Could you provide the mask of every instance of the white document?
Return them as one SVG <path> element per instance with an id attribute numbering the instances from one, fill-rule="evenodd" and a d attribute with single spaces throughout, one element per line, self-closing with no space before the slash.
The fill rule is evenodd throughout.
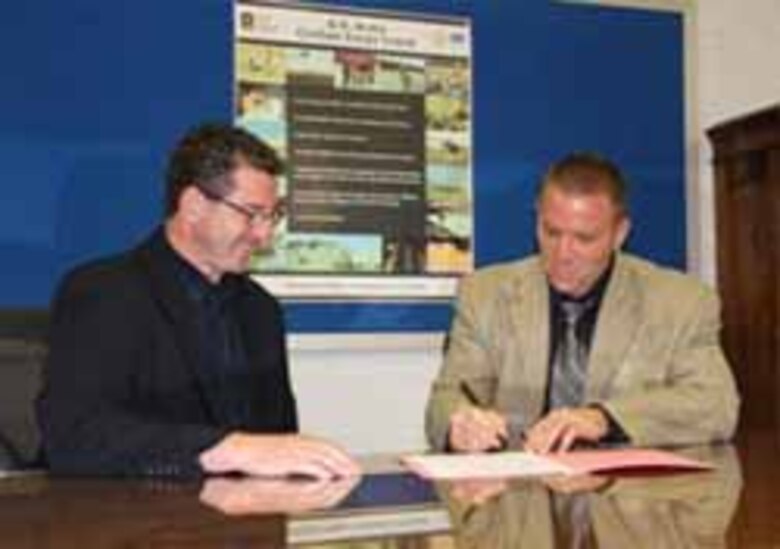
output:
<path id="1" fill-rule="evenodd" d="M 527 452 L 501 452 L 499 453 L 467 454 L 440 454 L 403 456 L 402 462 L 419 475 L 426 478 L 446 480 L 534 476 L 539 476 L 561 474 L 572 474 L 572 468 L 545 457 Z"/>

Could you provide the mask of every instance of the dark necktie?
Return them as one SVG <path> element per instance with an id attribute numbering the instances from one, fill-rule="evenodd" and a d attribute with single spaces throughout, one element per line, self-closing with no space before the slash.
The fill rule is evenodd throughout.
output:
<path id="1" fill-rule="evenodd" d="M 555 359 L 553 364 L 550 395 L 550 409 L 581 406 L 583 402 L 586 380 L 588 351 L 584 342 L 577 336 L 577 326 L 584 313 L 590 308 L 590 302 L 562 301 L 560 305 L 563 327 L 560 340 L 557 346 Z"/>

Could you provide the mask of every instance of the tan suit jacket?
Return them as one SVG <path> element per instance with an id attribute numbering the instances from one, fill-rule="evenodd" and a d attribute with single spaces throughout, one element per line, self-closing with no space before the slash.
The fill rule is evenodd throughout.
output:
<path id="1" fill-rule="evenodd" d="M 714 292 L 689 276 L 662 268 L 635 257 L 619 253 L 599 311 L 589 358 L 586 401 L 604 405 L 636 445 L 694 444 L 732 437 L 738 417 L 739 395 L 719 342 L 720 319 L 719 302 Z M 486 268 L 463 279 L 459 288 L 456 310 L 444 363 L 432 388 L 425 417 L 428 440 L 436 450 L 444 448 L 452 412 L 466 403 L 459 386 L 464 379 L 484 404 L 517 417 L 528 427 L 541 417 L 547 389 L 549 342 L 549 287 L 538 255 L 520 261 Z"/>

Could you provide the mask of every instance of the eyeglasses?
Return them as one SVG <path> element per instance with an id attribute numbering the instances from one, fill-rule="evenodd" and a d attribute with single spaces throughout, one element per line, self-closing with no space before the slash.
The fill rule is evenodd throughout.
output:
<path id="1" fill-rule="evenodd" d="M 248 225 L 254 226 L 267 225 L 277 225 L 284 216 L 284 211 L 282 206 L 278 205 L 271 210 L 257 209 L 235 202 L 218 194 L 204 188 L 198 187 L 202 194 L 210 200 L 221 203 L 240 214 L 244 217 Z"/>

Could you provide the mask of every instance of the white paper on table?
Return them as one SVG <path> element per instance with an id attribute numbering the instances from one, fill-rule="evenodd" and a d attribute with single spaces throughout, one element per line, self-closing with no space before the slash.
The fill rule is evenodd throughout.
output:
<path id="1" fill-rule="evenodd" d="M 571 468 L 539 455 L 526 452 L 502 452 L 498 453 L 470 454 L 446 454 L 412 455 L 402 457 L 402 462 L 419 475 L 426 478 L 446 480 L 477 478 L 490 478 L 551 475 L 560 474 L 568 474 L 572 472 Z"/>

